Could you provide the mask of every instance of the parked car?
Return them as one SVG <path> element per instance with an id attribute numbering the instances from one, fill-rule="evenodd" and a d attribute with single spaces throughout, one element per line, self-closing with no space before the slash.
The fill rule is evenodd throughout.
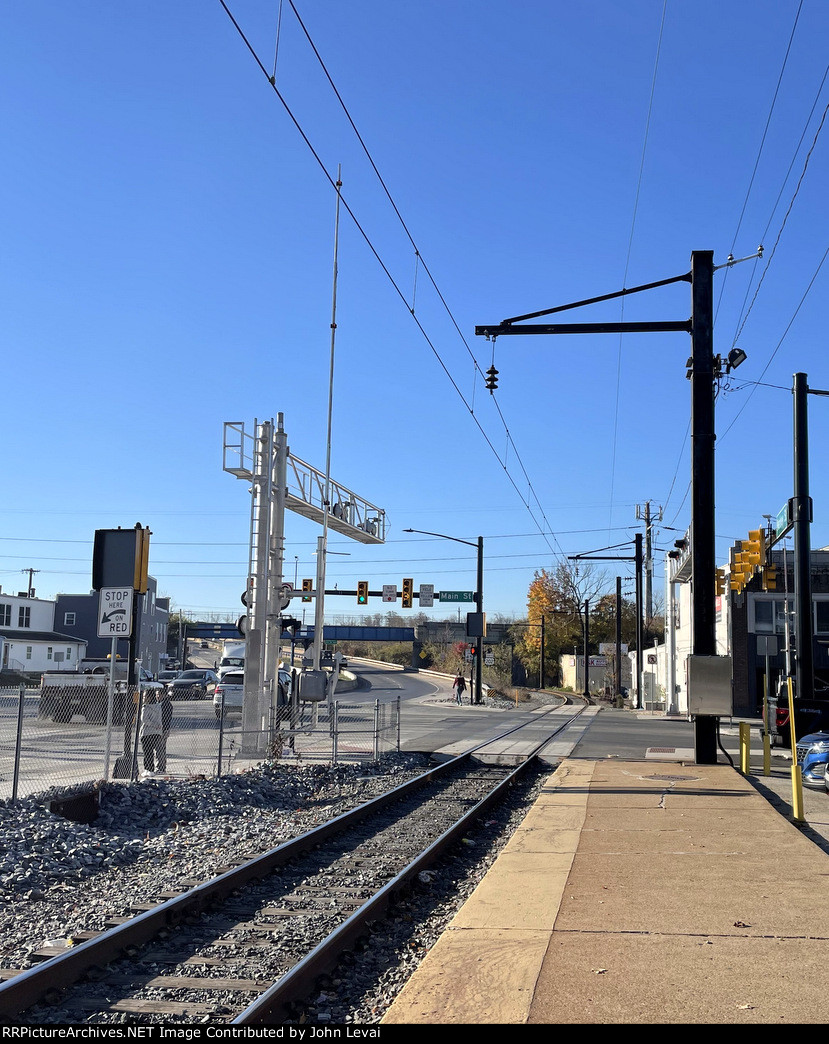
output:
<path id="1" fill-rule="evenodd" d="M 191 669 L 183 672 L 169 684 L 169 689 L 172 699 L 204 699 L 212 694 L 218 681 L 218 677 L 212 670 L 202 669 Z"/>
<path id="2" fill-rule="evenodd" d="M 223 715 L 242 714 L 244 687 L 244 671 L 228 671 L 223 676 L 214 689 L 213 702 L 216 718 L 220 719 Z"/>
<path id="3" fill-rule="evenodd" d="M 797 763 L 801 766 L 801 778 L 804 785 L 810 787 L 822 788 L 826 786 L 826 769 L 829 762 L 829 733 L 823 732 L 808 734 L 796 742 Z"/>
<path id="4" fill-rule="evenodd" d="M 166 669 L 159 672 L 157 679 L 163 685 L 167 686 L 179 676 L 181 672 L 178 670 L 170 669 Z"/>
<path id="5" fill-rule="evenodd" d="M 215 715 L 218 720 L 223 715 L 242 714 L 244 687 L 244 670 L 237 671 L 227 671 L 218 682 L 214 691 L 213 700 Z M 290 671 L 280 668 L 278 672 L 278 682 L 279 690 L 277 700 L 277 707 L 285 707 L 289 702 L 292 690 L 292 677 Z"/>

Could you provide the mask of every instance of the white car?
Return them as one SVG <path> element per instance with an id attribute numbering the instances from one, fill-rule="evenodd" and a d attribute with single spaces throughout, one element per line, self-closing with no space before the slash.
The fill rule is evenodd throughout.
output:
<path id="1" fill-rule="evenodd" d="M 244 671 L 228 671 L 221 678 L 215 688 L 214 692 L 213 701 L 216 718 L 220 719 L 223 715 L 242 714 L 244 687 Z"/>
<path id="2" fill-rule="evenodd" d="M 244 671 L 229 671 L 223 675 L 216 686 L 213 698 L 214 710 L 217 720 L 223 715 L 242 714 L 244 687 Z M 292 678 L 290 672 L 284 669 L 279 669 L 279 687 L 278 706 L 283 708 L 289 701 L 292 690 Z"/>

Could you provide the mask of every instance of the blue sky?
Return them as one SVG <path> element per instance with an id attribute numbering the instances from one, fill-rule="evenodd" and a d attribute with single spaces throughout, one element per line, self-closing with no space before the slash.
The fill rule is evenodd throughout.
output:
<path id="1" fill-rule="evenodd" d="M 387 544 L 371 549 L 332 534 L 328 586 L 398 584 L 405 575 L 448 591 L 474 588 L 475 549 L 404 533 L 408 527 L 486 543 L 486 613 L 523 614 L 532 573 L 569 557 L 633 540 L 637 505 L 663 514 L 654 546 L 669 549 L 689 524 L 690 339 L 684 334 L 500 338 L 494 346 L 474 334 L 478 325 L 686 273 L 692 250 L 713 250 L 716 265 L 763 250 L 765 256 L 715 273 L 715 350 L 725 355 L 736 342 L 749 356 L 717 397 L 717 558 L 792 495 L 792 374 L 805 371 L 812 389 L 829 389 L 824 308 L 827 285 L 827 69 L 829 6 L 821 0 L 495 2 L 354 0 L 346 5 L 297 0 L 120 1 L 13 0 L 0 10 L 0 116 L 5 158 L 0 169 L 0 327 L 6 362 L 2 398 L 6 433 L 0 518 L 0 582 L 4 591 L 24 590 L 31 567 L 39 597 L 89 589 L 94 530 L 142 523 L 152 529 L 150 568 L 164 594 L 195 614 L 242 611 L 250 508 L 246 485 L 222 471 L 222 425 L 283 416 L 292 454 L 325 468 L 336 175 L 342 169 L 331 475 L 387 512 Z M 569 314 L 573 321 L 688 319 L 691 291 L 684 283 Z M 824 498 L 829 405 L 814 395 L 809 401 L 814 547 L 829 545 L 829 509 Z M 313 576 L 318 525 L 288 514 L 285 578 Z M 329 598 L 326 618 L 358 617 L 355 598 Z M 482 373 L 494 362 L 501 375 L 494 398 L 485 390 Z M 631 565 L 601 563 L 610 590 Z M 662 592 L 663 554 L 658 552 L 655 585 Z"/>

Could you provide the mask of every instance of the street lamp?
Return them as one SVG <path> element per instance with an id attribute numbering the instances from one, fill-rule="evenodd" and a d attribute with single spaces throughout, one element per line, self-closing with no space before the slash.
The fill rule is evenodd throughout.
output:
<path id="1" fill-rule="evenodd" d="M 409 528 L 403 532 L 422 534 L 450 540 L 477 548 L 477 588 L 475 594 L 476 611 L 479 623 L 478 630 L 483 631 L 483 537 L 479 536 L 476 543 L 444 534 L 418 530 Z M 480 633 L 472 636 L 478 639 L 477 646 L 477 654 L 475 658 L 475 679 L 474 704 L 482 704 L 482 669 L 483 651 L 481 646 L 484 635 Z"/>

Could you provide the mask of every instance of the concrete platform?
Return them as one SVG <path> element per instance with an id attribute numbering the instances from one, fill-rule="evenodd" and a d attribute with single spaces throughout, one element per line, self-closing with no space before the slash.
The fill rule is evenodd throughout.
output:
<path id="1" fill-rule="evenodd" d="M 638 761 L 570 759 L 549 776 L 535 804 L 496 862 L 383 1018 L 383 1024 L 794 1024 L 823 1023 L 829 1014 L 829 1001 L 824 983 L 829 951 L 829 858 L 730 765 L 698 766 L 686 761 L 657 764 L 650 758 Z"/>

